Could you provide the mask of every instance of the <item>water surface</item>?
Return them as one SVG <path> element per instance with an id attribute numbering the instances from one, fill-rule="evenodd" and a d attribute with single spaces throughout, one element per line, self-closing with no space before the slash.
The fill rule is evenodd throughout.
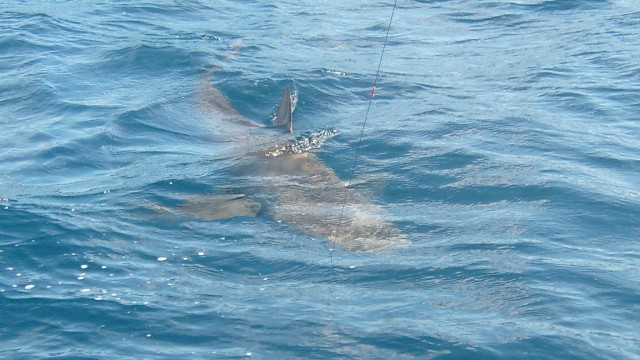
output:
<path id="1" fill-rule="evenodd" d="M 167 204 L 179 196 L 222 193 L 244 182 L 230 171 L 244 159 L 220 139 L 221 123 L 199 105 L 198 83 L 210 69 L 219 69 L 212 81 L 244 117 L 268 125 L 285 87 L 295 85 L 300 93 L 293 124 L 297 134 L 328 127 L 341 131 L 315 153 L 345 181 L 349 176 L 393 4 L 389 2 L 223 1 L 86 3 L 51 1 L 0 4 L 0 318 L 0 357 L 15 359 L 47 358 L 106 359 L 177 358 L 474 358 L 631 359 L 640 357 L 640 250 L 637 239 L 640 232 L 640 101 L 640 6 L 632 0 L 398 1 L 373 105 L 365 128 L 355 175 L 361 191 L 383 209 L 409 242 L 382 252 L 353 253 L 337 249 L 330 260 L 329 243 L 265 216 L 209 221 L 149 212 L 149 204 Z"/>

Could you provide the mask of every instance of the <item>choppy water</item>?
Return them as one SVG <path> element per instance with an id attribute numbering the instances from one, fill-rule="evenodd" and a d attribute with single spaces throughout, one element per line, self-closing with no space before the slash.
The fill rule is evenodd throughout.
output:
<path id="1" fill-rule="evenodd" d="M 257 1 L 125 2 L 4 1 L 0 8 L 0 356 L 7 359 L 57 358 L 118 359 L 165 358 L 491 358 L 630 359 L 640 357 L 640 121 L 640 3 L 634 0 L 398 1 L 374 104 L 367 123 L 356 172 L 375 204 L 381 205 L 410 242 L 388 251 L 361 253 L 335 251 L 331 265 L 327 240 L 313 238 L 265 216 L 213 221 L 153 214 L 146 207 L 181 194 L 202 195 L 215 193 L 237 181 L 228 170 L 243 159 L 214 136 L 221 130 L 198 103 L 198 85 L 206 71 L 219 67 L 214 82 L 244 116 L 267 125 L 284 87 L 296 84 L 300 95 L 294 123 L 297 134 L 330 127 L 341 131 L 316 153 L 344 179 L 348 177 L 392 6 L 390 2 Z M 225 59 L 239 43 L 243 46 L 233 59 Z"/>

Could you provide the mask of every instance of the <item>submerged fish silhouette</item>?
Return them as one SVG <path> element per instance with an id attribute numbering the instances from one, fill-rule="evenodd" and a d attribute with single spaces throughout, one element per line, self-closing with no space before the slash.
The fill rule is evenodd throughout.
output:
<path id="1" fill-rule="evenodd" d="M 309 150 L 318 146 L 337 132 L 324 130 L 272 147 L 279 136 L 239 114 L 216 88 L 212 86 L 211 74 L 207 74 L 202 80 L 199 91 L 201 102 L 207 111 L 224 121 L 224 131 L 241 144 L 237 149 L 244 152 L 239 164 L 233 168 L 234 175 L 244 178 L 248 177 L 254 180 L 242 194 L 229 194 L 204 196 L 188 199 L 179 211 L 187 215 L 205 220 L 216 220 L 241 216 L 255 216 L 259 213 L 264 214 L 277 221 L 290 225 L 313 237 L 329 239 L 332 244 L 349 251 L 367 251 L 379 249 L 406 242 L 405 237 L 392 223 L 381 207 L 372 203 L 362 194 L 351 189 L 338 231 L 338 225 L 348 184 L 339 178 L 333 170 Z M 284 93 L 276 117 L 273 122 L 274 126 L 292 131 L 292 116 L 295 106 L 296 94 L 287 89 Z"/>

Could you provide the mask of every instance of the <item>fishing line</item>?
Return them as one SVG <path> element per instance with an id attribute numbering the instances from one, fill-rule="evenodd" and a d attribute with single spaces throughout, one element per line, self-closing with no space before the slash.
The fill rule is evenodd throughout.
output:
<path id="1" fill-rule="evenodd" d="M 339 219 L 336 228 L 335 235 L 330 243 L 330 262 L 333 266 L 333 255 L 334 247 L 338 240 L 340 227 L 343 219 L 345 209 L 348 199 L 349 192 L 353 180 L 358 159 L 365 129 L 369 114 L 372 102 L 374 98 L 378 80 L 379 79 L 381 66 L 389 35 L 392 22 L 397 4 L 397 0 L 395 0 L 392 11 L 382 49 L 375 77 L 373 86 L 371 89 L 367 108 L 359 139 L 357 143 L 355 154 L 348 182 L 346 189 L 341 211 Z"/>

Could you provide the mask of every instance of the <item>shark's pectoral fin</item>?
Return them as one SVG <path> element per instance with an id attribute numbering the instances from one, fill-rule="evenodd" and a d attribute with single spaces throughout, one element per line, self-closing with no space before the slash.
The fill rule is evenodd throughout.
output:
<path id="1" fill-rule="evenodd" d="M 294 104 L 291 92 L 288 87 L 284 92 L 279 107 L 276 117 L 273 121 L 273 125 L 279 127 L 285 128 L 288 132 L 292 133 L 292 114 L 294 110 Z"/>
<path id="2" fill-rule="evenodd" d="M 243 194 L 236 194 L 232 195 L 223 195 L 203 196 L 189 199 L 186 204 L 180 208 L 181 212 L 200 219 L 209 221 L 233 218 L 234 217 L 255 217 L 260 210 L 260 205 L 250 200 Z"/>

